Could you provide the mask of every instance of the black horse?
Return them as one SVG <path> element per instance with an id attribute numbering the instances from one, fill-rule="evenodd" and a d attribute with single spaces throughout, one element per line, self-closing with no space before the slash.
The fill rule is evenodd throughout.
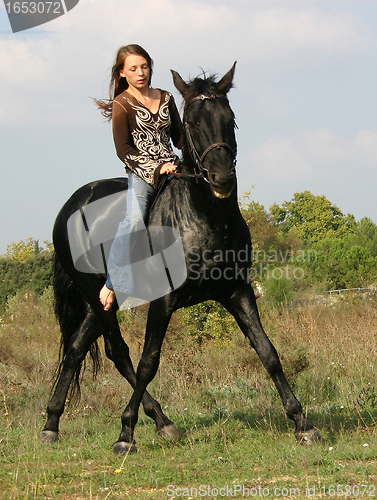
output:
<path id="1" fill-rule="evenodd" d="M 170 318 L 177 309 L 211 299 L 219 302 L 233 315 L 242 331 L 256 351 L 278 390 L 287 416 L 295 423 L 295 434 L 298 442 L 310 444 L 323 440 L 317 430 L 306 418 L 284 375 L 277 352 L 262 328 L 254 294 L 249 278 L 252 250 L 249 230 L 240 212 L 237 199 L 235 165 L 236 155 L 235 118 L 226 96 L 232 86 L 235 65 L 219 82 L 212 76 L 195 79 L 186 84 L 177 72 L 172 71 L 174 83 L 184 98 L 184 117 L 185 137 L 181 172 L 168 183 L 157 198 L 150 212 L 148 227 L 170 227 L 178 231 L 183 245 L 187 274 L 182 284 L 163 296 L 150 302 L 143 353 L 135 375 L 127 346 L 122 338 L 116 315 L 116 306 L 106 313 L 99 301 L 99 292 L 105 281 L 105 271 L 98 272 L 98 263 L 91 253 L 83 254 L 85 273 L 73 261 L 67 226 L 74 235 L 76 230 L 72 215 L 82 213 L 81 224 L 86 221 L 82 211 L 93 203 L 106 197 L 110 200 L 105 212 L 107 218 L 115 213 L 122 214 L 127 181 L 123 179 L 101 180 L 82 187 L 66 203 L 59 214 L 54 227 L 53 238 L 56 253 L 55 264 L 55 285 L 56 311 L 62 331 L 62 360 L 53 396 L 47 408 L 48 419 L 41 435 L 42 441 L 51 442 L 58 440 L 58 426 L 70 385 L 78 380 L 81 365 L 88 351 L 96 359 L 96 342 L 100 335 L 104 336 L 106 354 L 135 390 L 122 416 L 122 429 L 118 440 L 114 445 L 114 453 L 125 453 L 136 450 L 134 443 L 134 429 L 137 422 L 140 402 L 148 416 L 154 419 L 158 433 L 168 439 L 179 438 L 182 434 L 162 411 L 160 404 L 145 391 L 158 370 L 162 344 Z M 91 227 L 95 227 L 105 216 L 93 210 Z M 104 245 L 97 245 L 98 257 L 104 256 Z"/>

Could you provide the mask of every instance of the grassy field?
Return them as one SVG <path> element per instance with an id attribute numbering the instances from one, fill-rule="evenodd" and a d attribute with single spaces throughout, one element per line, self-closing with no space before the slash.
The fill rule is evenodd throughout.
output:
<path id="1" fill-rule="evenodd" d="M 263 322 L 280 355 L 288 378 L 308 414 L 326 440 L 324 445 L 308 448 L 296 444 L 291 423 L 285 417 L 278 397 L 258 359 L 237 329 L 231 339 L 207 341 L 200 345 L 185 333 L 181 313 L 174 317 L 166 340 L 160 370 L 149 391 L 159 399 L 167 414 L 185 434 L 180 442 L 169 443 L 156 436 L 153 423 L 141 412 L 136 436 L 138 453 L 122 457 L 113 455 L 112 446 L 120 431 L 120 416 L 131 394 L 130 388 L 108 360 L 103 359 L 103 368 L 94 382 L 88 365 L 82 386 L 82 398 L 76 406 L 69 402 L 61 423 L 61 440 L 52 446 L 41 445 L 39 440 L 59 349 L 59 332 L 52 313 L 51 290 L 38 299 L 32 294 L 20 295 L 10 300 L 6 311 L 0 319 L 0 482 L 3 500 L 55 499 L 60 500 L 116 499 L 241 498 L 377 498 L 377 492 L 377 299 L 351 297 L 332 305 L 307 302 L 304 306 L 279 310 L 269 308 L 260 301 Z M 144 308 L 122 315 L 122 329 L 136 361 L 140 353 L 145 316 Z"/>

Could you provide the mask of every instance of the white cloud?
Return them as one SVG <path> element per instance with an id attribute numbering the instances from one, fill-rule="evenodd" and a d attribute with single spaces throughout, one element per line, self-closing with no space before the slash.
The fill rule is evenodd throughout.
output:
<path id="1" fill-rule="evenodd" d="M 290 113 L 290 105 L 287 99 L 280 95 L 277 91 L 273 82 L 269 82 L 266 84 L 253 87 L 253 94 L 256 104 L 264 114 L 266 114 L 270 117 L 283 117 Z"/>
<path id="2" fill-rule="evenodd" d="M 252 152 L 250 161 L 253 171 L 258 172 L 259 176 L 267 179 L 272 177 L 277 180 L 281 179 L 285 179 L 291 176 L 299 176 L 310 177 L 311 173 L 311 164 L 304 152 L 292 139 L 277 137 L 273 137 L 263 143 Z"/>
<path id="3" fill-rule="evenodd" d="M 246 90 L 250 74 L 258 65 L 270 72 L 284 72 L 287 61 L 301 65 L 304 55 L 305 69 L 316 61 L 320 63 L 330 55 L 349 54 L 362 51 L 370 46 L 370 33 L 356 16 L 346 11 L 332 12 L 312 1 L 305 2 L 273 0 L 267 2 L 236 0 L 224 2 L 177 0 L 160 0 L 157 9 L 155 0 L 138 0 L 131 9 L 125 8 L 122 0 L 88 0 L 81 2 L 67 14 L 39 27 L 53 32 L 34 36 L 15 36 L 5 39 L 0 37 L 0 57 L 3 77 L 0 82 L 0 93 L 7 96 L 7 101 L 0 103 L 0 123 L 6 124 L 66 121 L 74 114 L 77 122 L 88 120 L 82 106 L 88 107 L 89 96 L 106 96 L 110 69 L 115 52 L 119 46 L 128 43 L 139 43 L 147 48 L 156 62 L 156 72 L 164 76 L 162 82 L 171 86 L 169 68 L 178 69 L 184 78 L 198 75 L 200 67 L 222 73 L 228 70 L 235 59 L 239 60 L 236 83 L 240 90 Z M 277 94 L 271 85 L 259 91 L 259 101 L 270 116 L 284 115 L 290 107 L 284 97 Z"/>
<path id="4" fill-rule="evenodd" d="M 361 166 L 365 165 L 364 168 L 373 169 L 375 170 L 377 167 L 377 132 L 365 130 L 367 131 L 360 131 L 352 142 L 352 148 L 356 153 L 360 153 L 360 156 L 356 155 L 356 165 L 358 157 L 361 161 Z"/>
<path id="5" fill-rule="evenodd" d="M 348 13 L 333 13 L 318 9 L 297 9 L 289 11 L 282 8 L 262 12 L 255 18 L 254 25 L 258 36 L 262 40 L 269 37 L 268 49 L 273 46 L 278 53 L 287 53 L 309 51 L 314 53 L 318 51 L 324 54 L 348 50 L 363 50 L 370 45 L 370 40 L 365 26 L 361 26 L 354 16 Z"/>
<path id="6" fill-rule="evenodd" d="M 31 42 L 26 42 L 12 38 L 4 39 L 0 38 L 0 47 L 2 71 L 2 84 L 12 84 L 16 82 L 22 82 L 24 88 L 29 84 L 33 85 L 36 82 L 40 80 L 41 76 L 48 73 L 48 67 L 47 62 L 51 45 L 46 39 L 39 40 L 35 40 Z"/>
<path id="7" fill-rule="evenodd" d="M 265 141 L 251 152 L 250 159 L 253 170 L 257 171 L 259 176 L 268 179 L 273 178 L 277 180 L 290 178 L 312 180 L 320 175 L 323 179 L 337 177 L 342 171 L 346 171 L 352 168 L 357 168 L 357 173 L 366 172 L 377 169 L 377 132 L 370 130 L 361 131 L 351 140 L 345 140 L 331 130 L 324 128 L 318 128 L 313 131 L 304 131 L 298 132 L 290 137 L 275 136 Z"/>
<path id="8" fill-rule="evenodd" d="M 370 48 L 373 42 L 373 37 L 365 24 L 356 13 L 340 8 L 334 11 L 318 4 L 318 2 L 286 2 L 272 1 L 267 3 L 251 2 L 247 5 L 241 0 L 235 0 L 231 5 L 227 14 L 229 27 L 232 36 L 226 39 L 234 39 L 231 47 L 251 62 L 268 64 L 275 61 L 280 65 L 283 61 L 291 61 L 303 56 L 309 58 L 311 62 L 327 57 L 347 53 L 348 55 L 360 53 Z"/>

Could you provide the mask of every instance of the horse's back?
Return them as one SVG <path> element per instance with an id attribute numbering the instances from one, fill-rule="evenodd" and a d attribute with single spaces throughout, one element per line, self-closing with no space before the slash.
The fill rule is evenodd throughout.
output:
<path id="1" fill-rule="evenodd" d="M 53 240 L 56 253 L 64 267 L 73 265 L 77 271 L 94 274 L 102 274 L 106 272 L 106 266 L 103 254 L 108 253 L 110 244 L 113 239 L 120 221 L 124 218 L 126 210 L 126 195 L 128 184 L 128 178 L 115 178 L 94 181 L 81 187 L 69 198 L 60 211 L 56 219 L 53 231 Z"/>
<path id="2" fill-rule="evenodd" d="M 111 179 L 105 179 L 93 181 L 77 189 L 65 203 L 56 218 L 56 223 L 59 223 L 61 219 L 63 219 L 82 207 L 94 202 L 104 198 L 109 195 L 121 192 L 127 190 L 128 186 L 128 178 L 113 178 Z"/>

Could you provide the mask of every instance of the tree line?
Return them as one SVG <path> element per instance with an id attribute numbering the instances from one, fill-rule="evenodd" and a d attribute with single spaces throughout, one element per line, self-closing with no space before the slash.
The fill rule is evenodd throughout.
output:
<path id="1" fill-rule="evenodd" d="M 281 206 L 273 204 L 268 212 L 264 206 L 254 201 L 250 203 L 244 198 L 241 208 L 251 233 L 254 251 L 254 263 L 255 279 L 263 284 L 271 300 L 288 302 L 309 289 L 318 293 L 333 290 L 369 287 L 377 282 L 377 225 L 367 216 L 357 222 L 352 214 L 345 214 L 324 196 L 316 196 L 307 191 L 294 194 L 292 200 L 284 202 Z"/>
<path id="2" fill-rule="evenodd" d="M 53 283 L 53 246 L 50 242 L 45 242 L 45 247 L 40 246 L 39 241 L 30 237 L 17 243 L 12 243 L 7 246 L 6 254 L 0 257 L 0 310 L 5 308 L 8 299 L 19 292 L 33 291 L 39 295 L 43 293 Z"/>

